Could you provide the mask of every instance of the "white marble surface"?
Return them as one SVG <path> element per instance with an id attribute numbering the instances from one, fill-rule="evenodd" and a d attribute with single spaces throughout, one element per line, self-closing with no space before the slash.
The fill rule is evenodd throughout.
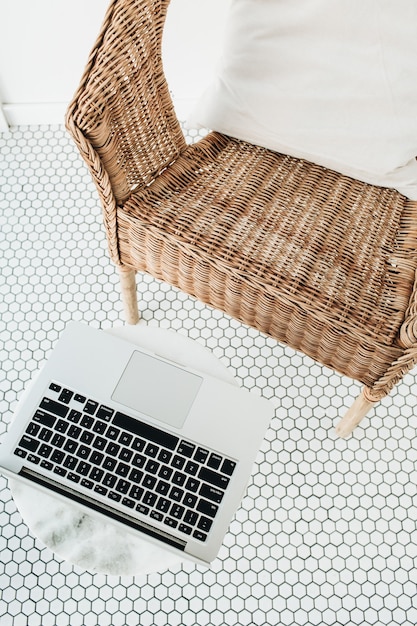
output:
<path id="1" fill-rule="evenodd" d="M 14 499 L 22 517 L 32 533 L 59 557 L 88 571 L 110 575 L 131 576 L 162 571 L 187 559 L 143 538 L 139 534 L 129 530 L 123 531 L 111 522 L 85 513 L 75 505 L 15 480 L 9 480 Z M 125 338 L 143 347 L 175 360 L 185 362 L 195 368 L 232 383 L 236 384 L 232 374 L 211 352 L 198 343 L 180 334 L 168 330 L 149 327 L 141 323 L 135 326 L 125 326 L 108 331 Z"/>

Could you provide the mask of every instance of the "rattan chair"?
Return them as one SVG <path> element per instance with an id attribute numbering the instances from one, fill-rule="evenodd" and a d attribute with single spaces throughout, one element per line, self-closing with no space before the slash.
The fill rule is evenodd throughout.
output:
<path id="1" fill-rule="evenodd" d="M 133 325 L 138 319 L 135 272 L 145 272 L 174 286 L 364 385 L 363 390 L 336 429 L 340 436 L 347 436 L 372 406 L 390 392 L 396 383 L 417 363 L 417 205 L 391 189 L 370 186 L 317 165 L 268 150 L 213 132 L 193 145 L 187 145 L 173 107 L 161 60 L 161 40 L 169 0 L 112 0 L 78 90 L 68 110 L 66 124 L 92 174 L 101 198 L 110 254 L 119 269 L 127 321 Z"/>

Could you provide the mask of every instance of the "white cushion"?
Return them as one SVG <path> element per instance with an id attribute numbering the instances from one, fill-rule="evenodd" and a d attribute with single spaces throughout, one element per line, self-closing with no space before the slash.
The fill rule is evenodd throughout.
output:
<path id="1" fill-rule="evenodd" d="M 408 197 L 417 200 L 417 0 L 232 0 L 223 51 L 215 78 L 200 100 L 188 121 L 188 125 L 208 128 L 279 152 L 306 159 L 372 184 L 395 188 Z"/>

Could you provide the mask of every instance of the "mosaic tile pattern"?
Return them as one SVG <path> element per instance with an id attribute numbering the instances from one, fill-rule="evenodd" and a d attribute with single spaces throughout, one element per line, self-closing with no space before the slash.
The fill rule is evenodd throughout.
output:
<path id="1" fill-rule="evenodd" d="M 187 335 L 211 349 L 235 373 L 241 384 L 271 399 L 277 411 L 258 457 L 254 474 L 219 556 L 210 569 L 191 565 L 147 576 L 115 578 L 86 572 L 63 562 L 33 537 L 17 511 L 4 478 L 0 476 L 0 626 L 253 625 L 370 625 L 415 626 L 417 619 L 417 501 L 416 372 L 407 375 L 393 396 L 385 399 L 348 441 L 337 439 L 332 432 L 339 413 L 351 402 L 359 387 L 311 361 L 148 276 L 137 277 L 143 320 L 150 325 L 170 328 Z M 67 322 L 73 318 L 103 329 L 123 322 L 116 272 L 109 261 L 96 193 L 85 167 L 62 127 L 21 127 L 0 135 L 0 406 L 1 410 L 0 437 L 6 430 L 18 396 L 46 356 Z M 188 133 L 191 142 L 197 133 Z"/>

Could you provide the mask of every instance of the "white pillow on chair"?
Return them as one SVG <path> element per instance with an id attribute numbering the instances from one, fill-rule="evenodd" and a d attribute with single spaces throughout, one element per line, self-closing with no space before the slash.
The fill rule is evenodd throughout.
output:
<path id="1" fill-rule="evenodd" d="M 417 200 L 417 27 L 417 0 L 232 0 L 226 33 L 226 40 L 215 79 L 198 103 L 189 120 L 189 125 L 208 128 L 279 152 L 306 159 L 372 184 L 395 188 L 408 197 Z"/>

